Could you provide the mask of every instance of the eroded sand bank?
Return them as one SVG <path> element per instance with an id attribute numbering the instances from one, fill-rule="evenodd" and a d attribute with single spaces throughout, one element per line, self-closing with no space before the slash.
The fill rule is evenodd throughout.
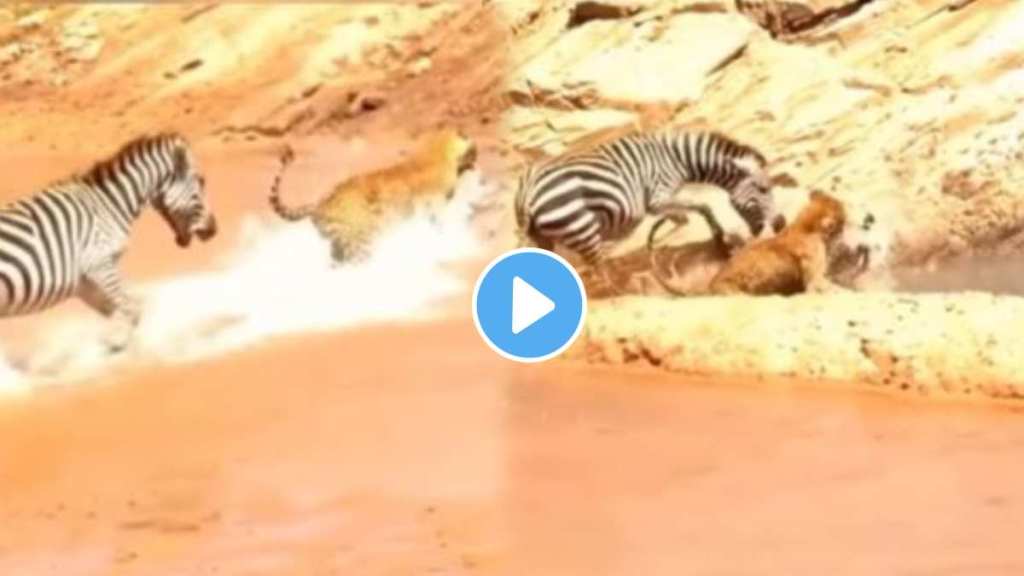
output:
<path id="1" fill-rule="evenodd" d="M 921 397 L 1018 403 L 1024 396 L 1024 382 L 1019 371 L 1024 359 L 1017 335 L 1024 318 L 1024 299 L 983 293 L 936 294 L 848 293 L 835 295 L 753 298 L 623 298 L 591 305 L 583 334 L 569 355 L 595 362 L 615 366 L 638 362 L 655 365 L 673 372 L 709 375 L 743 375 L 776 378 L 821 379 L 824 386 L 848 387 Z"/>

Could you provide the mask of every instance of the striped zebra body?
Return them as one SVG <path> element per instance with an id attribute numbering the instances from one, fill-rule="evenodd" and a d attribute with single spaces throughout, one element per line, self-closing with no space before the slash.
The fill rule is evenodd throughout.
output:
<path id="1" fill-rule="evenodd" d="M 30 199 L 18 201 L 0 210 L 0 298 L 0 315 L 7 316 L 28 313 L 47 308 L 71 296 L 77 285 L 78 263 L 82 258 L 80 254 L 88 227 L 89 214 L 78 204 L 71 202 L 77 188 L 67 184 L 57 184 Z M 50 280 L 46 283 L 38 280 L 44 276 Z"/>
<path id="2" fill-rule="evenodd" d="M 104 316 L 118 316 L 134 327 L 139 317 L 138 304 L 124 291 L 117 265 L 127 245 L 132 226 L 146 206 L 153 205 L 173 230 L 178 244 L 185 248 L 194 234 L 204 241 L 216 234 L 216 221 L 206 204 L 203 177 L 199 172 L 186 141 L 176 133 L 138 138 L 126 144 L 111 157 L 96 164 L 88 171 L 53 184 L 33 195 L 0 208 L 0 316 L 15 316 L 41 311 L 72 297 L 79 297 Z"/>
<path id="3" fill-rule="evenodd" d="M 606 243 L 621 240 L 634 231 L 648 214 L 668 215 L 684 223 L 686 212 L 696 212 L 706 219 L 717 242 L 724 243 L 724 233 L 708 206 L 678 199 L 675 194 L 688 183 L 710 183 L 729 193 L 730 202 L 744 220 L 754 236 L 760 236 L 767 221 L 776 231 L 784 225 L 784 218 L 776 212 L 765 158 L 754 149 L 714 132 L 663 131 L 630 134 L 583 152 L 529 167 L 520 179 L 515 202 L 517 223 L 524 240 L 549 250 L 559 244 L 578 254 L 591 266 L 601 261 Z"/>

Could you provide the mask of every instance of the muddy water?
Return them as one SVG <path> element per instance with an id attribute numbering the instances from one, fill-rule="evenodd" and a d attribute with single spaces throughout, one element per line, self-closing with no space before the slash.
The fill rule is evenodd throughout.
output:
<path id="1" fill-rule="evenodd" d="M 740 382 L 687 380 L 644 371 L 610 372 L 564 363 L 519 367 L 498 358 L 481 343 L 467 317 L 468 294 L 444 303 L 461 313 L 444 322 L 357 327 L 329 335 L 278 337 L 254 343 L 247 350 L 180 366 L 135 365 L 75 386 L 41 390 L 0 400 L 0 574 L 56 575 L 133 574 L 552 574 L 1024 574 L 1017 535 L 1024 513 L 1018 487 L 1024 483 L 1024 418 L 1005 409 L 920 404 L 850 393 Z M 156 221 L 145 221 L 127 263 L 129 274 L 144 280 L 206 266 L 229 242 L 179 252 Z M 248 192 L 218 199 L 227 238 L 237 237 L 241 215 L 260 209 L 270 160 L 256 154 L 219 164 L 210 177 Z M 22 326 L 44 327 L 62 317 L 60 312 L 23 323 L 5 323 L 0 342 L 19 340 Z"/>
<path id="2" fill-rule="evenodd" d="M 1024 480 L 1024 419 L 1005 410 L 923 405 L 860 395 L 729 382 L 683 381 L 646 372 L 611 373 L 574 365 L 512 366 L 486 350 L 467 321 L 364 329 L 328 337 L 288 339 L 199 365 L 124 373 L 120 380 L 9 401 L 0 410 L 0 573 L 9 574 L 610 574 L 963 574 L 1020 574 L 1018 530 L 1024 511 L 1018 488 Z"/>

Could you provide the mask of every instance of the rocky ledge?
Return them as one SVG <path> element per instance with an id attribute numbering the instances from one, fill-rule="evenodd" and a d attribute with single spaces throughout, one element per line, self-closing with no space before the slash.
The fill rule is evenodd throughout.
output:
<path id="1" fill-rule="evenodd" d="M 847 387 L 851 385 L 903 395 L 994 401 L 1024 401 L 1024 347 L 1019 346 L 1019 327 L 1024 324 L 1024 298 L 977 293 L 911 295 L 874 292 L 771 298 L 705 298 L 675 299 L 644 297 L 626 297 L 592 303 L 583 333 L 567 354 L 571 358 L 612 365 L 644 363 L 681 374 L 747 376 L 762 378 L 789 378 Z"/>

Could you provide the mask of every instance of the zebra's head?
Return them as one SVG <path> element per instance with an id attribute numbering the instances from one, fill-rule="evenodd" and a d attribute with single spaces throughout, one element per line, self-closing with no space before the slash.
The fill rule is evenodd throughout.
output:
<path id="1" fill-rule="evenodd" d="M 757 153 L 738 156 L 731 161 L 742 176 L 730 193 L 730 203 L 746 223 L 753 236 L 760 237 L 765 229 L 765 225 L 769 224 L 774 233 L 778 233 L 786 224 L 785 216 L 779 212 L 775 204 L 772 178 L 767 169 L 767 164 L 764 158 Z"/>
<path id="2" fill-rule="evenodd" d="M 207 203 L 205 191 L 205 178 L 199 171 L 190 151 L 184 141 L 174 142 L 172 150 L 173 170 L 153 199 L 153 204 L 156 209 L 174 231 L 176 243 L 183 248 L 189 246 L 193 236 L 198 236 L 204 242 L 214 237 L 217 231 L 217 221 Z"/>

